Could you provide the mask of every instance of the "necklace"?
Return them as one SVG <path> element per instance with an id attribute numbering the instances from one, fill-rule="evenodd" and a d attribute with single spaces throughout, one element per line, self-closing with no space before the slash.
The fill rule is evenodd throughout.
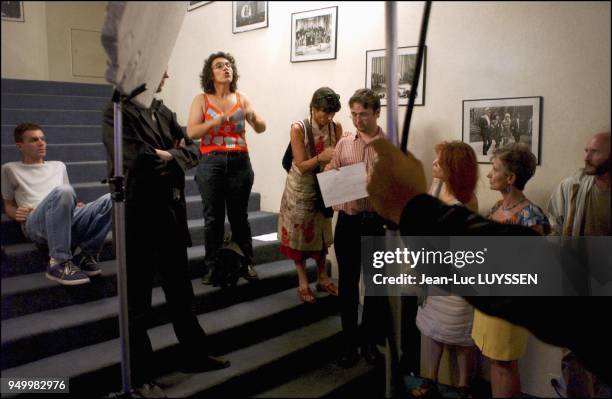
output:
<path id="1" fill-rule="evenodd" d="M 509 206 L 505 206 L 502 204 L 501 208 L 503 209 L 501 210 L 507 211 L 511 210 L 517 206 L 521 203 L 527 199 L 524 197 L 523 196 L 520 200 Z"/>

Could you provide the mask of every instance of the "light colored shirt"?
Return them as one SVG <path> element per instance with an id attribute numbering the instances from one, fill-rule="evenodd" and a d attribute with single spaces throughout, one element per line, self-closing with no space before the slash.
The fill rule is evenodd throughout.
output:
<path id="1" fill-rule="evenodd" d="M 10 162 L 2 165 L 1 174 L 1 190 L 3 199 L 8 200 L 15 200 L 18 207 L 23 207 L 34 208 L 55 188 L 60 185 L 69 183 L 66 167 L 61 161 L 46 161 L 41 164 L 26 164 L 20 162 Z"/>
<path id="2" fill-rule="evenodd" d="M 334 155 L 329 165 L 326 169 L 331 168 L 337 168 L 352 165 L 360 162 L 364 162 L 366 166 L 367 180 L 370 180 L 373 169 L 373 164 L 376 158 L 376 153 L 374 149 L 366 143 L 359 133 L 350 133 L 342 137 L 336 146 Z M 337 205 L 332 208 L 336 211 L 341 211 L 351 215 L 355 215 L 364 212 L 374 212 L 373 207 L 368 197 Z M 376 139 L 385 139 L 384 132 L 379 128 L 378 132 L 370 141 Z"/>

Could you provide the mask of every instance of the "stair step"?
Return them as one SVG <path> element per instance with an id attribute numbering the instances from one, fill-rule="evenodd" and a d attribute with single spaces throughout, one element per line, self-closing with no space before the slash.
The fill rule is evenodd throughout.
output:
<path id="1" fill-rule="evenodd" d="M 37 123 L 42 127 L 45 134 L 45 138 L 48 144 L 93 143 L 102 143 L 102 125 L 101 121 L 90 121 L 90 123 L 83 125 L 50 125 Z M 4 145 L 14 145 L 14 129 L 17 124 L 4 124 L 4 121 L 1 127 L 2 133 L 2 139 L 1 143 Z"/>
<path id="2" fill-rule="evenodd" d="M 106 160 L 100 160 L 98 161 L 87 161 L 67 162 L 65 163 L 67 170 L 70 183 L 82 183 L 96 181 L 101 181 L 107 177 L 107 164 Z"/>
<path id="3" fill-rule="evenodd" d="M 198 374 L 171 373 L 159 379 L 160 383 L 173 384 L 165 388 L 169 397 L 188 396 L 221 385 L 226 386 L 250 373 L 260 372 L 263 368 L 289 360 L 291 356 L 310 349 L 314 345 L 337 335 L 340 330 L 340 320 L 338 316 L 329 316 L 315 322 L 331 308 L 329 300 L 321 300 L 315 305 L 305 305 L 300 302 L 293 289 L 200 315 L 198 319 L 209 335 L 209 345 L 215 355 L 227 353 L 224 357 L 232 362 L 232 367 L 222 370 Z M 71 393 L 87 391 L 90 396 L 93 392 L 104 393 L 119 388 L 119 377 L 120 343 L 118 338 L 73 350 L 2 371 L 3 378 L 13 377 L 58 376 L 70 378 Z M 177 341 L 169 323 L 148 330 L 153 348 L 158 356 L 164 356 L 165 351 L 176 349 Z M 158 363 L 175 370 L 180 364 Z M 300 328 L 305 323 L 312 323 Z M 107 378 L 100 378 L 102 373 Z M 316 352 L 309 351 L 309 355 Z"/>
<path id="4" fill-rule="evenodd" d="M 45 160 L 59 160 L 66 163 L 71 162 L 96 161 L 106 161 L 107 157 L 106 150 L 103 144 L 101 143 L 83 143 L 61 144 L 48 144 Z M 12 162 L 21 160 L 21 155 L 13 143 L 8 145 L 2 145 L 2 158 L 3 162 Z"/>
<path id="5" fill-rule="evenodd" d="M 8 93 L 2 93 L 1 97 L 3 108 L 23 109 L 59 109 L 82 110 L 102 110 L 110 100 L 110 97 L 63 95 L 40 94 Z"/>
<path id="6" fill-rule="evenodd" d="M 32 109 L 17 109 L 1 108 L 2 124 L 17 124 L 25 122 L 33 122 L 39 124 L 64 125 L 77 125 L 98 124 L 102 125 L 103 119 L 103 110 L 72 110 L 68 109 L 56 110 Z"/>
<path id="7" fill-rule="evenodd" d="M 119 304 L 117 296 L 111 297 L 40 312 L 3 321 L 1 326 L 2 364 L 3 369 L 34 361 L 49 356 L 118 337 L 118 315 Z M 235 289 L 222 289 L 201 284 L 199 278 L 192 281 L 195 297 L 195 308 L 197 313 L 208 312 L 285 290 L 289 287 L 295 287 L 297 280 L 293 261 L 284 260 L 255 266 L 261 280 L 251 285 L 241 279 Z M 160 286 L 152 290 L 152 307 L 155 314 L 155 325 L 169 323 L 169 318 L 165 295 Z M 310 279 L 316 279 L 316 265 L 313 261 L 306 266 Z M 109 266 L 115 268 L 114 263 L 103 265 L 105 274 L 110 274 Z"/>
<path id="8" fill-rule="evenodd" d="M 374 374 L 375 367 L 368 364 L 361 358 L 359 362 L 352 367 L 347 369 L 338 365 L 333 361 L 327 363 L 315 369 L 300 375 L 296 378 L 266 391 L 253 396 L 255 398 L 318 398 L 334 396 L 339 389 L 343 389 L 345 385 L 355 383 L 360 379 L 365 378 Z M 377 397 L 384 397 L 385 380 L 369 380 L 377 383 L 382 390 Z M 360 395 L 338 396 L 339 397 L 372 397 L 374 396 L 364 395 L 362 390 Z"/>
<path id="9" fill-rule="evenodd" d="M 10 79 L 2 79 L 1 84 L 1 89 L 2 93 L 36 94 L 70 95 L 91 96 L 111 98 L 113 90 L 111 85 L 101 84 L 88 84 L 67 82 L 51 81 L 28 80 Z"/>

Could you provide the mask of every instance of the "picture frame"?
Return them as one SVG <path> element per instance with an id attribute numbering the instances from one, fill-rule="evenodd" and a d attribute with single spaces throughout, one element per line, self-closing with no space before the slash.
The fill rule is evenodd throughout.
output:
<path id="1" fill-rule="evenodd" d="M 310 61 L 336 59 L 337 51 L 337 26 L 338 6 L 334 6 L 321 9 L 292 13 L 291 18 L 291 38 L 290 59 L 291 63 Z"/>
<path id="2" fill-rule="evenodd" d="M 235 34 L 268 27 L 268 1 L 232 1 L 232 32 Z"/>
<path id="3" fill-rule="evenodd" d="M 463 100 L 462 127 L 462 140 L 473 148 L 477 156 L 478 163 L 491 163 L 490 157 L 495 149 L 503 147 L 505 144 L 517 142 L 528 145 L 532 152 L 536 157 L 537 165 L 541 165 L 541 146 L 542 112 L 543 96 L 534 96 L 532 97 L 520 97 L 489 99 Z"/>
<path id="4" fill-rule="evenodd" d="M 24 8 L 23 1 L 1 1 L 1 20 L 5 21 L 20 22 L 25 22 L 24 13 Z"/>
<path id="5" fill-rule="evenodd" d="M 212 3 L 212 1 L 189 1 L 188 10 L 189 11 L 191 11 L 207 4 Z"/>
<path id="6" fill-rule="evenodd" d="M 366 62 L 365 87 L 373 90 L 379 95 L 382 107 L 387 105 L 386 96 L 386 49 L 366 50 Z M 407 105 L 414 73 L 416 68 L 416 61 L 418 46 L 398 47 L 398 76 L 399 82 L 398 86 L 399 106 Z M 414 106 L 425 106 L 426 80 L 426 61 L 427 47 L 425 45 L 417 92 Z"/>

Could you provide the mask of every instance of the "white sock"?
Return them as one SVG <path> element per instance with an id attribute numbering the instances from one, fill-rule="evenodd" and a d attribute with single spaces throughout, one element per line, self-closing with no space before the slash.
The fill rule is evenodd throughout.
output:
<path id="1" fill-rule="evenodd" d="M 50 261 L 49 263 L 51 267 L 56 265 L 60 263 L 61 263 L 61 262 L 52 257 L 50 257 Z"/>

